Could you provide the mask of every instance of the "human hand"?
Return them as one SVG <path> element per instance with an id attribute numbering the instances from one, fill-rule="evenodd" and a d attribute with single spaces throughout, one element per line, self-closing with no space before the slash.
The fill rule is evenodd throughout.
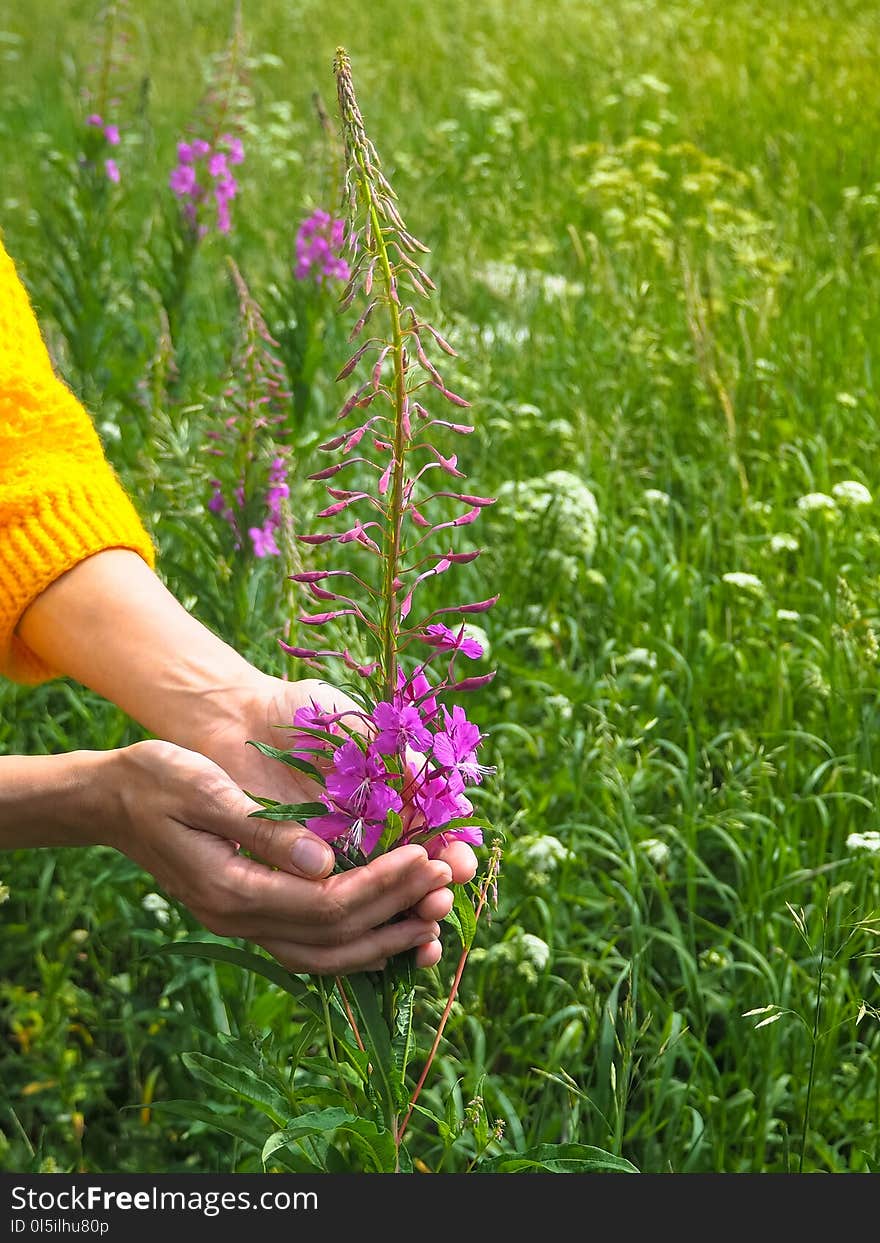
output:
<path id="1" fill-rule="evenodd" d="M 440 957 L 438 916 L 430 912 L 443 909 L 453 875 L 448 862 L 429 859 L 423 847 L 406 845 L 362 867 L 332 876 L 333 851 L 307 829 L 297 824 L 247 818 L 258 807 L 220 766 L 202 755 L 163 741 L 150 740 L 114 751 L 91 754 L 98 768 L 88 785 L 101 792 L 96 811 L 99 839 L 121 850 L 152 875 L 167 892 L 183 903 L 202 924 L 217 935 L 246 938 L 260 945 L 293 972 L 337 975 L 382 968 L 389 957 L 415 947 L 417 966 L 432 966 Z M 239 853 L 239 844 L 256 858 Z"/>
<path id="2" fill-rule="evenodd" d="M 360 710 L 354 700 L 328 683 L 315 679 L 288 681 L 259 674 L 248 687 L 239 689 L 227 699 L 223 715 L 216 714 L 198 738 L 198 750 L 214 759 L 241 786 L 255 793 L 286 802 L 314 801 L 319 791 L 316 783 L 296 770 L 281 765 L 246 744 L 250 739 L 283 748 L 293 732 L 292 723 L 296 710 L 315 702 L 328 711 Z M 453 883 L 460 884 L 472 879 L 477 869 L 477 859 L 471 847 L 462 842 L 452 842 L 439 856 L 451 867 Z M 448 911 L 431 913 L 433 918 L 442 918 Z M 359 719 L 352 718 L 352 727 L 360 726 Z"/>
<path id="3" fill-rule="evenodd" d="M 283 748 L 292 733 L 292 720 L 297 709 L 315 702 L 327 710 L 342 711 L 348 708 L 359 712 L 356 702 L 329 684 L 315 679 L 287 681 L 258 673 L 249 685 L 224 698 L 224 712 L 213 715 L 210 725 L 203 729 L 196 742 L 199 751 L 215 760 L 242 788 L 283 802 L 314 801 L 319 793 L 318 785 L 306 776 L 263 755 L 247 742 L 252 740 Z M 457 840 L 449 845 L 436 857 L 449 866 L 452 884 L 462 884 L 473 878 L 477 869 L 477 860 L 471 846 Z M 415 907 L 414 913 L 423 919 L 436 920 L 444 918 L 453 906 L 453 893 L 444 884 Z M 416 958 L 420 965 L 430 965 L 440 957 L 434 946 L 420 951 Z M 353 727 L 361 722 L 353 717 Z"/>

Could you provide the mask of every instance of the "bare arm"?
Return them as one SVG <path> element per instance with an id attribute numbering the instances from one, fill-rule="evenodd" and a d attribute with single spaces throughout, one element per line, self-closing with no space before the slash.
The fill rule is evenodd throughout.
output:
<path id="1" fill-rule="evenodd" d="M 24 613 L 17 634 L 36 656 L 112 701 L 161 739 L 106 753 L 78 752 L 63 756 L 0 759 L 0 846 L 109 843 L 136 860 L 213 931 L 255 939 L 292 969 L 341 972 L 362 969 L 408 947 L 418 946 L 417 961 L 426 967 L 440 959 L 437 923 L 452 907 L 449 883 L 470 879 L 477 865 L 470 848 L 456 842 L 440 859 L 430 860 L 421 846 L 398 849 L 360 869 L 332 877 L 333 851 L 302 826 L 248 818 L 256 806 L 239 787 L 290 799 L 315 796 L 298 775 L 270 764 L 245 742 L 291 720 L 295 709 L 313 695 L 338 703 L 341 698 L 323 683 L 287 683 L 261 673 L 187 612 L 136 553 L 109 549 L 85 560 L 56 580 Z M 265 863 L 240 855 L 239 843 Z M 404 920 L 386 923 L 405 911 Z"/>

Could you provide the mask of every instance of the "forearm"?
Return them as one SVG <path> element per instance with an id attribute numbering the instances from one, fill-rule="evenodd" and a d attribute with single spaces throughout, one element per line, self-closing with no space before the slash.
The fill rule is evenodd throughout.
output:
<path id="1" fill-rule="evenodd" d="M 24 614 L 16 633 L 42 660 L 104 696 L 157 736 L 194 750 L 223 716 L 227 705 L 254 691 L 265 677 L 184 609 L 138 555 L 123 550 L 108 550 L 82 561 L 43 592 Z"/>
<path id="2" fill-rule="evenodd" d="M 80 751 L 61 755 L 0 757 L 0 849 L 23 847 L 105 844 L 108 818 L 105 809 L 107 753 Z"/>

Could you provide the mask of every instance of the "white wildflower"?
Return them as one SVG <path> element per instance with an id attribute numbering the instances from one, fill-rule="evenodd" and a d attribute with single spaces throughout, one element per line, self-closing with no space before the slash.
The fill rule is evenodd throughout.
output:
<path id="1" fill-rule="evenodd" d="M 650 505 L 663 509 L 668 508 L 671 503 L 671 498 L 669 494 L 659 489 L 653 488 L 649 488 L 644 491 L 643 496 L 645 501 Z"/>
<path id="2" fill-rule="evenodd" d="M 573 712 L 573 706 L 570 700 L 564 695 L 560 694 L 548 696 L 544 701 L 544 706 L 547 712 L 552 715 L 557 715 L 561 721 L 567 721 L 571 720 Z"/>
<path id="3" fill-rule="evenodd" d="M 772 553 L 793 552 L 798 551 L 800 545 L 797 538 L 787 533 L 777 533 L 772 536 L 769 542 L 769 548 Z"/>
<path id="4" fill-rule="evenodd" d="M 801 614 L 794 610 L 781 608 L 776 610 L 776 619 L 783 622 L 798 622 L 801 618 Z"/>
<path id="5" fill-rule="evenodd" d="M 652 670 L 657 667 L 657 654 L 644 647 L 638 647 L 631 650 L 621 657 L 621 664 L 639 665 L 646 667 Z"/>
<path id="6" fill-rule="evenodd" d="M 538 873 L 548 874 L 554 871 L 563 863 L 574 860 L 575 856 L 558 838 L 552 835 L 528 835 L 518 839 L 512 853 L 516 861 Z"/>
<path id="7" fill-rule="evenodd" d="M 712 947 L 701 952 L 699 958 L 700 966 L 706 968 L 724 969 L 730 966 L 732 962 L 730 955 L 722 948 Z"/>
<path id="8" fill-rule="evenodd" d="M 764 594 L 764 586 L 760 578 L 753 574 L 746 572 L 732 571 L 722 574 L 722 581 L 740 590 L 760 595 Z"/>
<path id="9" fill-rule="evenodd" d="M 856 408 L 858 404 L 857 398 L 848 392 L 843 391 L 836 394 L 836 399 L 839 404 L 849 408 Z M 858 194 L 858 190 L 856 190 L 856 194 Z"/>
<path id="10" fill-rule="evenodd" d="M 545 941 L 533 934 L 527 933 L 520 933 L 519 942 L 523 958 L 532 963 L 537 970 L 541 971 L 545 969 L 550 959 L 550 947 Z"/>
<path id="11" fill-rule="evenodd" d="M 645 854 L 652 864 L 657 867 L 661 867 L 668 863 L 671 853 L 669 845 L 660 839 L 656 838 L 648 838 L 639 843 L 639 847 Z"/>
<path id="12" fill-rule="evenodd" d="M 772 511 L 772 507 L 768 502 L 750 498 L 746 503 L 746 508 L 749 513 L 761 517 L 766 517 L 770 515 Z"/>
<path id="13" fill-rule="evenodd" d="M 832 489 L 833 496 L 842 504 L 854 507 L 866 506 L 872 504 L 872 496 L 868 488 L 856 480 L 847 480 L 836 483 Z"/>
<path id="14" fill-rule="evenodd" d="M 833 497 L 821 492 L 811 492 L 800 497 L 797 502 L 797 509 L 804 513 L 819 511 L 836 511 L 837 507 L 836 502 Z"/>
<path id="15" fill-rule="evenodd" d="M 530 527 L 548 550 L 547 557 L 589 559 L 595 550 L 598 532 L 599 510 L 594 494 L 578 475 L 566 470 L 556 470 L 544 475 L 520 482 L 506 481 L 498 490 L 497 520 L 502 520 L 505 515 L 512 516 L 514 522 Z M 568 566 L 563 563 L 555 568 L 565 573 L 577 572 L 577 561 Z"/>
<path id="16" fill-rule="evenodd" d="M 880 832 L 874 831 L 868 831 L 864 833 L 856 832 L 849 834 L 846 840 L 846 846 L 848 850 L 853 851 L 864 850 L 873 853 L 880 852 Z"/>
<path id="17" fill-rule="evenodd" d="M 161 895 L 152 891 L 144 896 L 141 903 L 143 909 L 153 914 L 160 925 L 165 925 L 169 919 L 169 905 L 166 899 Z"/>

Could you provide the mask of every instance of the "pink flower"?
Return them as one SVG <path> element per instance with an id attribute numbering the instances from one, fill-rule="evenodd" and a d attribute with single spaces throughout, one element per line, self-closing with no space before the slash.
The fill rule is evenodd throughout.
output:
<path id="1" fill-rule="evenodd" d="M 372 713 L 372 718 L 380 731 L 373 743 L 375 750 L 382 754 L 403 754 L 408 746 L 419 752 L 426 752 L 431 744 L 431 735 L 422 722 L 418 709 L 411 705 L 392 704 L 382 701 L 377 704 Z"/>
<path id="2" fill-rule="evenodd" d="M 228 153 L 229 163 L 234 165 L 241 164 L 244 159 L 244 154 L 243 145 L 241 139 L 235 136 L 227 134 L 221 136 L 220 141 L 227 149 Z"/>
<path id="3" fill-rule="evenodd" d="M 294 714 L 293 723 L 294 727 L 318 730 L 322 732 L 334 734 L 339 733 L 335 719 L 335 714 L 328 713 L 313 701 L 310 705 L 299 708 Z M 326 751 L 330 744 L 326 741 L 309 734 L 295 734 L 291 743 L 291 750 L 295 753 L 305 753 L 304 758 L 312 759 L 314 751 Z"/>
<path id="4" fill-rule="evenodd" d="M 423 827 L 429 829 L 441 828 L 451 820 L 467 814 L 472 810 L 472 806 L 463 793 L 463 781 L 456 771 L 448 773 L 428 769 L 413 794 L 413 802 L 424 822 Z"/>
<path id="5" fill-rule="evenodd" d="M 120 140 L 119 128 L 113 124 L 108 124 L 104 129 L 104 136 L 109 145 L 114 146 L 119 144 Z"/>
<path id="6" fill-rule="evenodd" d="M 440 624 L 431 624 L 426 627 L 425 632 L 421 637 L 423 642 L 444 650 L 458 651 L 471 659 L 477 659 L 483 655 L 483 648 L 481 644 L 473 639 L 465 637 L 463 628 L 456 634 L 447 626 Z"/>
<path id="7" fill-rule="evenodd" d="M 262 558 L 268 556 L 279 556 L 280 552 L 271 529 L 252 527 L 247 531 L 253 546 L 254 553 L 257 558 Z"/>
<path id="8" fill-rule="evenodd" d="M 351 739 L 339 747 L 334 756 L 333 768 L 326 778 L 327 793 L 321 796 L 328 813 L 308 820 L 307 827 L 325 840 L 332 841 L 344 838 L 347 844 L 369 855 L 381 837 L 388 811 L 400 811 L 402 807 L 401 795 L 387 783 L 391 780 L 380 757 L 370 748 L 365 752 Z"/>
<path id="9" fill-rule="evenodd" d="M 169 186 L 176 196 L 181 198 L 191 194 L 196 186 L 196 173 L 191 164 L 181 163 L 173 169 L 169 179 Z"/>
<path id="10" fill-rule="evenodd" d="M 348 264 L 339 254 L 344 240 L 344 221 L 332 219 L 329 214 L 321 209 L 317 209 L 300 224 L 296 238 L 296 258 L 295 277 L 302 281 L 311 275 L 319 286 L 327 277 L 344 282 L 349 279 L 350 271 Z"/>
<path id="11" fill-rule="evenodd" d="M 99 114 L 94 113 L 87 116 L 86 124 L 90 126 L 99 127 L 103 125 L 103 120 Z"/>
<path id="12" fill-rule="evenodd" d="M 397 680 L 398 692 L 395 698 L 395 705 L 412 704 L 419 708 L 421 716 L 424 721 L 431 721 L 436 715 L 438 711 L 437 699 L 432 694 L 432 688 L 427 678 L 421 670 L 417 670 L 409 681 L 402 670 L 398 668 Z"/>
<path id="13" fill-rule="evenodd" d="M 119 183 L 120 179 L 120 171 L 115 160 L 111 159 L 106 159 L 104 165 L 107 178 L 114 184 Z"/>
<path id="14" fill-rule="evenodd" d="M 435 736 L 433 750 L 434 760 L 451 773 L 456 773 L 465 783 L 480 783 L 483 775 L 495 770 L 479 764 L 476 757 L 476 750 L 482 738 L 479 728 L 467 719 L 464 709 L 456 705 L 450 714 L 444 706 L 442 710 L 445 728 Z"/>
<path id="15" fill-rule="evenodd" d="M 326 789 L 338 804 L 351 808 L 371 819 L 381 812 L 381 817 L 389 809 L 399 810 L 402 804 L 399 794 L 387 784 L 390 779 L 380 755 L 370 746 L 365 752 L 353 739 L 341 744 L 335 753 L 333 769 L 327 778 Z"/>
<path id="16" fill-rule="evenodd" d="M 425 845 L 426 853 L 432 858 L 437 857 L 451 841 L 462 841 L 474 847 L 483 846 L 483 831 L 477 826 L 463 826 L 448 832 L 440 833 L 431 838 Z"/>
<path id="17" fill-rule="evenodd" d="M 227 156 L 224 152 L 215 151 L 210 156 L 207 163 L 208 171 L 212 177 L 218 177 L 228 175 Z"/>

